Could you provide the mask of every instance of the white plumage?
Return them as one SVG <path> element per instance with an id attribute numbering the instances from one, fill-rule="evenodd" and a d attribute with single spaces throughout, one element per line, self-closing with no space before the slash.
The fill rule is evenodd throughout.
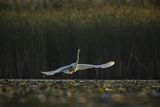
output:
<path id="1" fill-rule="evenodd" d="M 72 74 L 77 71 L 79 70 L 83 70 L 93 68 L 102 68 L 102 69 L 110 67 L 114 65 L 116 63 L 114 61 L 106 62 L 108 63 L 98 65 L 86 64 L 78 64 L 79 60 L 79 57 L 80 49 L 78 49 L 77 58 L 76 63 L 73 63 L 69 65 L 62 67 L 52 71 L 44 72 L 40 72 L 46 75 L 54 75 L 54 74 L 62 72 L 68 74 Z"/>

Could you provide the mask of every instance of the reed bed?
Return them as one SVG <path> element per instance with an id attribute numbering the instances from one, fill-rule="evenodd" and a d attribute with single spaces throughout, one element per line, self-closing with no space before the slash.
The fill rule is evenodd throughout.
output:
<path id="1" fill-rule="evenodd" d="M 155 79 L 160 77 L 159 69 L 160 59 L 160 45 L 159 41 L 160 35 L 160 11 L 159 7 L 147 6 L 138 6 L 126 4 L 116 4 L 116 5 L 104 3 L 95 5 L 91 4 L 81 5 L 83 2 L 78 3 L 71 1 L 73 2 L 64 4 L 62 8 L 54 6 L 42 8 L 29 8 L 19 7 L 20 5 L 13 9 L 11 6 L 4 6 L 0 11 L 0 61 L 0 78 L 49 78 L 51 77 L 45 77 L 39 72 L 55 69 L 64 65 L 70 64 L 76 60 L 76 53 L 78 48 L 81 48 L 80 59 L 80 63 L 90 63 L 95 64 L 104 63 L 113 59 L 116 63 L 114 67 L 104 70 L 88 70 L 84 72 L 78 72 L 75 74 L 70 76 L 62 74 L 58 74 L 51 78 L 99 78 L 104 79 L 109 78 L 116 79 L 120 78 L 125 79 L 141 78 L 139 79 Z M 2 0 L 0 3 L 6 4 Z M 31 2 L 32 6 L 35 3 Z"/>

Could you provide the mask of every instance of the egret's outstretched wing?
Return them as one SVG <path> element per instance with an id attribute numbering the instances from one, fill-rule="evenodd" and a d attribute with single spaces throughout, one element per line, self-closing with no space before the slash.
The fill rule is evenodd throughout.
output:
<path id="1" fill-rule="evenodd" d="M 52 71 L 44 72 L 40 72 L 46 75 L 53 75 L 57 73 L 64 72 L 66 73 L 69 72 L 70 68 L 76 64 L 75 63 L 68 65 L 57 69 Z"/>
<path id="2" fill-rule="evenodd" d="M 98 65 L 84 64 L 78 64 L 78 70 L 83 70 L 93 68 L 106 68 L 110 67 L 116 63 L 113 61 L 109 62 L 104 64 Z"/>

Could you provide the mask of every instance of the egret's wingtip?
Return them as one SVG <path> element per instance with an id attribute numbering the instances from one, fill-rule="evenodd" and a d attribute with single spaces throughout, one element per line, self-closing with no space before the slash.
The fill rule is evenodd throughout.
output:
<path id="1" fill-rule="evenodd" d="M 48 75 L 48 73 L 44 72 L 40 72 L 43 74 Z"/>
<path id="2" fill-rule="evenodd" d="M 109 62 L 111 67 L 112 66 L 115 64 L 115 61 L 111 61 Z"/>
<path id="3" fill-rule="evenodd" d="M 114 66 L 115 62 L 115 61 L 111 61 L 111 62 Z"/>
<path id="4" fill-rule="evenodd" d="M 41 71 L 42 74 L 44 74 L 46 73 Z"/>

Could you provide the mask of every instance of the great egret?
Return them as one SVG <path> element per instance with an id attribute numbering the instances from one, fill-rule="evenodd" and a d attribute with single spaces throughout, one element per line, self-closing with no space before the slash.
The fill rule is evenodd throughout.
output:
<path id="1" fill-rule="evenodd" d="M 83 70 L 93 68 L 107 68 L 112 66 L 116 63 L 114 61 L 106 62 L 108 63 L 98 65 L 86 64 L 78 64 L 79 60 L 79 57 L 80 49 L 78 49 L 77 56 L 77 58 L 76 63 L 73 63 L 69 65 L 62 67 L 52 71 L 44 72 L 40 72 L 46 75 L 54 75 L 54 74 L 62 72 L 66 74 L 72 74 L 79 70 Z"/>

